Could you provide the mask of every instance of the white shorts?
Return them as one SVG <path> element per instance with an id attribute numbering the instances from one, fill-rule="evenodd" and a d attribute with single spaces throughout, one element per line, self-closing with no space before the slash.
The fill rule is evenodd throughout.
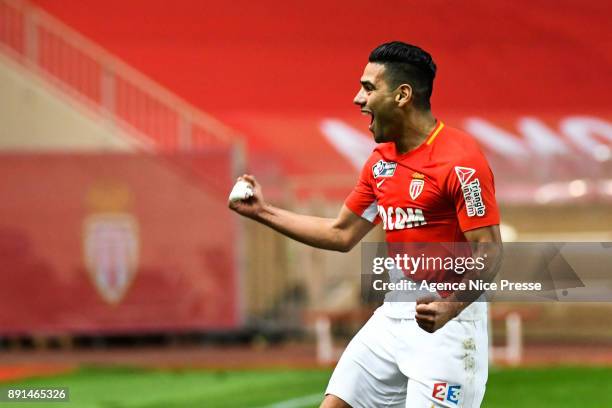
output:
<path id="1" fill-rule="evenodd" d="M 414 319 L 400 319 L 389 317 L 379 308 L 347 346 L 331 377 L 326 393 L 335 395 L 355 408 L 403 407 L 414 408 L 430 408 L 434 407 L 463 408 L 479 407 L 483 399 L 488 373 L 487 315 L 480 319 L 468 321 L 453 319 L 440 329 L 433 333 L 426 332 L 419 327 Z"/>

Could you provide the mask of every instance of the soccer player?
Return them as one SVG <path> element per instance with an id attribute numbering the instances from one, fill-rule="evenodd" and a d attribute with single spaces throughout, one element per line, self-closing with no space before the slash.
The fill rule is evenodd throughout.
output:
<path id="1" fill-rule="evenodd" d="M 493 175 L 476 142 L 467 134 L 444 124 L 431 113 L 430 100 L 436 68 L 430 55 L 419 47 L 400 42 L 391 42 L 380 45 L 372 51 L 360 81 L 362 86 L 353 101 L 371 118 L 369 129 L 378 144 L 362 169 L 360 179 L 334 220 L 297 214 L 273 206 L 265 202 L 261 187 L 251 174 L 240 177 L 253 186 L 254 196 L 247 200 L 230 202 L 230 209 L 270 227 L 289 237 L 314 247 L 345 252 L 351 250 L 378 222 L 383 224 L 387 242 L 429 242 L 494 243 L 489 248 L 500 247 L 499 214 L 494 195 Z M 480 293 L 452 293 L 448 297 L 424 298 L 416 302 L 385 302 L 350 342 L 333 372 L 321 408 L 348 407 L 479 407 L 482 400 L 488 373 L 486 311 L 486 303 L 474 301 Z M 475 256 L 488 256 L 487 271 L 491 271 L 501 251 L 493 249 L 476 250 Z"/>

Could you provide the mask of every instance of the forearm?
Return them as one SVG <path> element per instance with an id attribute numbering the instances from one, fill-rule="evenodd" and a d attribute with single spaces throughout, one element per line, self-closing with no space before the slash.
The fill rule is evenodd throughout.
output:
<path id="1" fill-rule="evenodd" d="M 348 251 L 371 230 L 374 224 L 356 215 L 348 207 L 342 206 L 337 218 L 325 218 L 302 215 L 278 208 L 268 204 L 264 200 L 260 185 L 253 176 L 245 174 L 237 180 L 244 180 L 252 185 L 252 193 L 249 198 L 228 201 L 229 208 L 246 217 L 250 218 L 267 226 L 293 239 L 308 245 L 319 248 L 344 252 Z"/>
<path id="2" fill-rule="evenodd" d="M 494 280 L 501 266 L 502 254 L 502 246 L 501 242 L 483 242 L 479 243 L 474 243 L 474 249 L 472 255 L 474 259 L 482 259 L 485 267 L 481 269 L 471 269 L 465 272 L 462 276 L 462 282 L 466 287 L 470 287 L 470 281 L 474 282 L 479 281 L 490 283 Z M 458 314 L 470 304 L 481 297 L 485 290 L 464 290 L 455 292 L 447 299 L 456 303 Z"/>
<path id="3" fill-rule="evenodd" d="M 295 240 L 310 246 L 330 250 L 340 251 L 344 252 L 349 250 L 353 244 L 345 233 L 337 223 L 336 219 L 311 216 L 298 214 L 266 204 L 262 209 L 253 219 Z"/>
<path id="4" fill-rule="evenodd" d="M 426 331 L 432 333 L 444 325 L 453 318 L 460 314 L 465 308 L 480 297 L 484 291 L 472 290 L 462 290 L 453 293 L 442 301 L 437 301 L 432 297 L 427 297 L 417 300 L 416 312 L 415 317 L 418 325 Z M 471 256 L 475 259 L 480 258 L 485 260 L 484 268 L 465 271 L 462 276 L 463 287 L 470 287 L 469 281 L 480 279 L 489 282 L 493 280 L 501 264 L 502 250 L 498 227 L 496 226 L 478 231 L 466 236 L 474 246 Z"/>

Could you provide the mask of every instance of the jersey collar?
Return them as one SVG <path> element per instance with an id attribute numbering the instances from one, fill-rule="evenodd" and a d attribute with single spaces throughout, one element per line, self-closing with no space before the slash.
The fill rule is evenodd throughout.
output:
<path id="1" fill-rule="evenodd" d="M 390 143 L 392 150 L 394 156 L 396 160 L 400 160 L 409 156 L 411 156 L 425 149 L 433 143 L 434 139 L 438 136 L 440 132 L 444 127 L 444 123 L 438 120 L 434 128 L 427 137 L 424 142 L 422 142 L 419 146 L 414 149 L 409 151 L 402 154 L 397 154 L 396 147 L 394 143 Z"/>
<path id="2" fill-rule="evenodd" d="M 443 128 L 444 127 L 444 123 L 442 121 L 438 121 L 438 122 L 426 140 L 425 144 L 427 145 L 431 145 L 440 132 Z"/>

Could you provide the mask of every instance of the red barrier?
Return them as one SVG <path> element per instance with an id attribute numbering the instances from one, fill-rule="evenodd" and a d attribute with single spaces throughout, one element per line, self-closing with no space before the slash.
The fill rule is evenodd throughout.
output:
<path id="1" fill-rule="evenodd" d="M 165 156 L 114 154 L 94 154 L 2 155 L 0 162 L 0 295 L 0 335 L 70 332 L 88 333 L 237 328 L 241 323 L 235 243 L 237 232 L 236 219 L 226 207 L 226 190 L 232 182 L 232 153 L 228 149 L 214 152 Z"/>

